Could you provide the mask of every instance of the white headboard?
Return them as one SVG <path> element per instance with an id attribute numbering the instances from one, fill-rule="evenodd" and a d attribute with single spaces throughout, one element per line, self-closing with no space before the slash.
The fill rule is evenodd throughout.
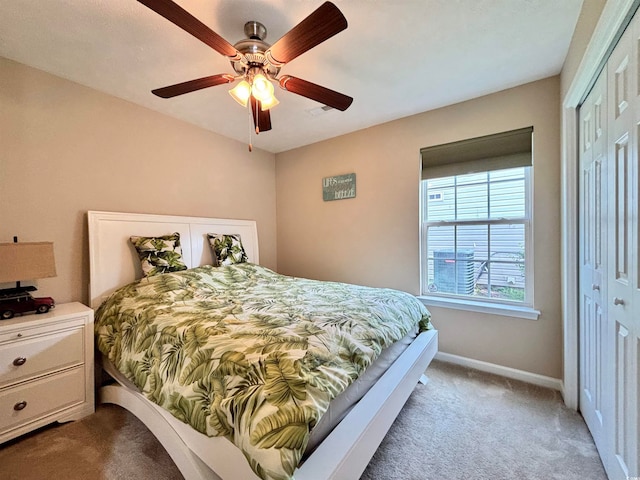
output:
<path id="1" fill-rule="evenodd" d="M 146 214 L 88 211 L 90 270 L 90 302 L 92 308 L 97 308 L 106 297 L 119 287 L 127 284 L 142 276 L 141 266 L 136 252 L 129 240 L 129 236 L 159 236 L 179 232 L 185 265 L 189 268 L 214 263 L 206 233 L 231 234 L 240 234 L 244 248 L 250 262 L 259 264 L 257 229 L 256 222 L 251 220 L 240 220 Z"/>

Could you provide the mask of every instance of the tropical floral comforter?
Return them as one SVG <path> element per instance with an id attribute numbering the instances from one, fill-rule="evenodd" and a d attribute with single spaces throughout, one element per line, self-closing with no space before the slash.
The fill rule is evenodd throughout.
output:
<path id="1" fill-rule="evenodd" d="M 416 323 L 424 330 L 430 328 L 428 310 L 411 295 L 390 289 L 379 289 L 283 276 L 256 264 L 243 263 L 224 267 L 207 266 L 149 277 L 120 288 L 103 303 L 96 313 L 97 346 L 102 353 L 151 400 L 169 411 L 176 417 L 209 436 L 225 436 L 242 450 L 256 474 L 264 479 L 290 479 L 304 452 L 310 431 L 328 407 L 329 403 L 362 373 L 385 348 L 404 336 Z"/>

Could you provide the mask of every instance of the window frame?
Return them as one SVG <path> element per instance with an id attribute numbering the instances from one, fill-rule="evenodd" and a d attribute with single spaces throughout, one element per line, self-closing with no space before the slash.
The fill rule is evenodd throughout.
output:
<path id="1" fill-rule="evenodd" d="M 523 217 L 479 220 L 447 220 L 428 222 L 426 218 L 428 203 L 427 183 L 429 178 L 420 179 L 420 293 L 419 297 L 425 305 L 443 307 L 529 319 L 537 319 L 540 312 L 534 309 L 534 282 L 533 231 L 533 166 L 524 166 L 524 213 Z M 524 271 L 525 293 L 524 301 L 517 301 L 484 297 L 475 297 L 467 295 L 444 292 L 428 292 L 428 276 L 429 266 L 427 232 L 430 227 L 439 226 L 496 225 L 519 224 L 524 225 Z M 481 173 L 513 168 L 506 165 L 505 169 L 491 168 Z M 465 175 L 461 173 L 450 177 Z M 488 196 L 487 201 L 490 206 L 490 197 Z"/>

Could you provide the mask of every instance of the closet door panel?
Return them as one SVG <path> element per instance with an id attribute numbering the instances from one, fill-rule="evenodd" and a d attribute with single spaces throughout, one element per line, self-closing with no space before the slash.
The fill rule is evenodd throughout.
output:
<path id="1" fill-rule="evenodd" d="M 606 127 L 607 123 L 606 112 L 607 75 L 604 71 L 580 108 L 580 214 L 579 218 L 580 232 L 579 236 L 580 280 L 579 332 L 580 344 L 580 409 L 591 432 L 599 451 L 603 452 L 608 449 L 607 438 L 604 432 L 606 417 L 603 406 L 603 395 L 606 365 L 605 351 L 607 328 L 606 321 L 606 248 L 607 232 L 603 230 L 607 207 L 606 157 L 607 149 Z"/>
<path id="2" fill-rule="evenodd" d="M 640 72 L 640 14 L 636 13 L 633 23 L 633 55 L 635 62 L 635 80 L 633 84 L 633 94 L 631 100 L 631 111 L 633 115 L 633 150 L 631 160 L 630 175 L 632 179 L 630 186 L 631 190 L 630 227 L 632 238 L 630 248 L 632 253 L 631 264 L 631 280 L 629 314 L 628 322 L 630 333 L 630 351 L 629 376 L 631 380 L 629 396 L 631 416 L 628 421 L 632 426 L 630 433 L 631 439 L 631 477 L 640 477 L 640 407 L 638 401 L 640 397 L 640 257 L 640 223 L 639 218 L 640 202 Z"/>
<path id="3" fill-rule="evenodd" d="M 605 461 L 610 479 L 624 479 L 638 475 L 638 402 L 637 337 L 634 292 L 637 281 L 637 200 L 638 92 L 638 18 L 626 30 L 608 61 L 608 75 L 609 121 L 608 125 L 609 147 L 608 183 L 609 187 L 608 244 L 608 301 L 607 305 L 609 333 L 613 350 L 613 368 L 609 373 L 613 381 L 613 408 L 612 437 L 614 441 L 612 459 Z"/>
<path id="4" fill-rule="evenodd" d="M 611 228 L 613 236 L 613 250 L 615 254 L 611 265 L 613 269 L 612 287 L 614 292 L 624 296 L 630 285 L 631 229 L 629 213 L 630 212 L 629 197 L 631 182 L 630 171 L 629 132 L 624 132 L 622 136 L 614 142 L 614 151 L 611 174 L 613 190 L 612 195 L 613 204 Z M 619 299 L 613 305 L 620 305 L 620 301 L 624 301 L 624 297 L 613 297 Z"/>

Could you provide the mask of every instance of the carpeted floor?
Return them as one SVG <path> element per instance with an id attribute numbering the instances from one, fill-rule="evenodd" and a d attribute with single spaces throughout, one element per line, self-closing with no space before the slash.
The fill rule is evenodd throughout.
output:
<path id="1" fill-rule="evenodd" d="M 431 381 L 426 386 L 418 385 L 363 475 L 361 480 L 449 480 L 554 479 L 605 480 L 606 476 L 590 435 L 581 417 L 563 406 L 558 392 L 440 362 L 433 362 L 427 373 Z M 118 479 L 157 480 L 182 478 L 170 458 L 146 428 L 133 416 L 118 407 L 103 405 L 92 415 L 80 421 L 48 427 L 0 446 L 0 480 L 19 480 L 63 479 L 68 480 L 113 480 Z"/>
<path id="2" fill-rule="evenodd" d="M 606 476 L 591 436 L 581 416 L 565 407 L 559 392 L 442 362 L 433 362 L 427 373 L 431 381 L 425 386 L 418 385 L 362 476 L 362 480 L 397 479 L 414 480 L 433 479 L 514 480 L 606 480 Z"/>

